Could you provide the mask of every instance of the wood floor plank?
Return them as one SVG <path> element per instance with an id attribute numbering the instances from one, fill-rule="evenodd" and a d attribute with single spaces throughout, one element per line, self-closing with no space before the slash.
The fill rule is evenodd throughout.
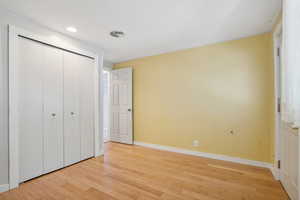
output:
<path id="1" fill-rule="evenodd" d="M 151 149 L 132 145 L 126 145 L 115 143 L 106 143 L 105 148 L 105 156 L 90 159 L 21 184 L 19 188 L 0 194 L 0 200 L 289 200 L 280 183 L 275 180 L 268 169 L 244 165 L 235 163 L 204 158 Z"/>
<path id="2" fill-rule="evenodd" d="M 117 199 L 110 195 L 100 191 L 94 188 L 92 188 L 87 191 L 86 192 L 84 196 L 84 199 L 91 200 L 99 200 L 103 199 L 108 200 L 117 200 Z"/>

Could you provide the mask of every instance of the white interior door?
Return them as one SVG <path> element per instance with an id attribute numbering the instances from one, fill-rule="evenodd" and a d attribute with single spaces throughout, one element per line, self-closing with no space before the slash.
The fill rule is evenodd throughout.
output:
<path id="1" fill-rule="evenodd" d="M 112 141 L 129 144 L 133 143 L 132 117 L 132 68 L 124 68 L 117 70 L 113 70 L 111 74 L 111 85 L 110 83 L 111 89 L 111 126 L 110 137 Z"/>
<path id="2" fill-rule="evenodd" d="M 79 72 L 80 72 L 79 81 L 79 119 L 81 142 L 81 160 L 89 158 L 94 156 L 94 111 L 94 101 L 95 97 L 94 94 L 95 89 L 94 85 L 95 85 L 94 81 L 95 73 L 95 64 L 93 59 L 81 56 L 78 56 Z"/>
<path id="3" fill-rule="evenodd" d="M 17 133 L 19 136 L 19 182 L 25 181 L 40 175 L 43 173 L 43 99 L 43 74 L 44 54 L 43 47 L 41 44 L 22 38 L 18 38 L 16 51 L 17 49 L 16 72 L 16 87 L 18 96 L 16 97 L 18 114 L 17 119 L 18 128 Z"/>
<path id="4" fill-rule="evenodd" d="M 281 115 L 280 108 L 278 111 L 279 120 L 279 124 L 280 144 L 279 142 L 280 148 L 280 167 L 279 171 L 280 175 L 280 180 L 283 186 L 288 194 L 292 200 L 298 200 L 299 192 L 299 185 L 298 178 L 299 174 L 298 170 L 299 164 L 299 129 L 293 129 L 292 125 L 282 120 Z M 280 55 L 282 55 L 281 50 L 281 38 L 279 38 L 279 42 L 277 60 L 277 65 L 279 69 L 276 71 L 279 73 L 277 77 L 278 82 L 277 93 L 279 102 L 283 93 L 284 86 L 282 84 L 283 77 L 282 64 Z M 279 105 L 280 107 L 280 102 Z"/>
<path id="5" fill-rule="evenodd" d="M 44 123 L 43 129 L 44 137 L 44 174 L 63 167 L 63 51 L 55 48 L 44 45 L 45 56 L 44 59 L 44 79 L 44 87 L 43 98 L 44 103 L 43 107 Z"/>
<path id="6" fill-rule="evenodd" d="M 80 161 L 81 155 L 81 142 L 79 118 L 78 119 L 79 113 L 79 81 L 80 63 L 79 56 L 75 54 L 67 52 L 64 52 L 64 164 L 65 166 L 73 164 Z"/>

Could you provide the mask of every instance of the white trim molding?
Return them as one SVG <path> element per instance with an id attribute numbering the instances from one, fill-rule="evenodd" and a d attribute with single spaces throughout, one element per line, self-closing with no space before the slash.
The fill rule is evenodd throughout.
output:
<path id="1" fill-rule="evenodd" d="M 270 163 L 262 162 L 258 161 L 250 160 L 234 157 L 224 155 L 208 153 L 196 151 L 189 150 L 178 148 L 173 147 L 147 143 L 142 142 L 134 141 L 134 144 L 140 146 L 151 148 L 155 149 L 160 150 L 168 151 L 178 153 L 190 155 L 201 157 L 209 158 L 213 159 L 227 161 L 242 164 L 254 166 L 259 167 L 267 168 L 271 170 L 273 167 L 274 166 Z"/>
<path id="2" fill-rule="evenodd" d="M 100 156 L 102 156 L 104 155 L 104 149 L 102 148 L 99 152 L 98 158 Z"/>
<path id="3" fill-rule="evenodd" d="M 5 192 L 9 190 L 9 184 L 2 184 L 4 185 L 0 185 L 0 193 Z"/>
<path id="4" fill-rule="evenodd" d="M 279 181 L 280 179 L 280 169 L 276 168 L 278 167 L 272 166 L 270 169 L 275 180 Z"/>
<path id="5" fill-rule="evenodd" d="M 280 124 L 281 120 L 280 113 L 278 113 L 278 107 L 280 95 L 280 59 L 278 56 L 278 48 L 283 48 L 281 47 L 282 27 L 282 22 L 280 21 L 276 26 L 273 35 L 273 46 L 274 66 L 274 96 L 275 102 L 274 106 L 275 118 L 275 131 L 274 136 L 275 134 L 274 149 L 274 163 L 273 170 L 271 170 L 276 180 L 280 180 L 280 169 L 278 169 L 277 164 L 280 160 L 280 149 L 281 151 L 280 142 Z"/>

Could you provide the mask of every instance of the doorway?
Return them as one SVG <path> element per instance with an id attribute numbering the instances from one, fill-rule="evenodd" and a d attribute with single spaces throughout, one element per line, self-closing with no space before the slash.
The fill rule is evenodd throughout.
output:
<path id="1" fill-rule="evenodd" d="M 104 142 L 109 142 L 109 141 L 127 144 L 133 144 L 133 121 L 132 90 L 132 86 L 133 70 L 129 67 L 124 68 L 112 70 L 104 70 L 103 73 L 103 134 Z"/>
<path id="2" fill-rule="evenodd" d="M 110 83 L 111 89 L 111 128 L 110 137 L 111 141 L 127 144 L 133 144 L 133 108 L 132 104 L 133 100 L 132 95 L 132 84 L 133 72 L 132 68 L 128 67 L 127 68 L 117 69 L 113 70 L 111 74 L 111 79 Z"/>

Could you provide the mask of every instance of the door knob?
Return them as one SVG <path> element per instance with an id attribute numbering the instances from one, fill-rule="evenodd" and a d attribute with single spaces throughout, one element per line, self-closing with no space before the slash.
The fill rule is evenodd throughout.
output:
<path id="1" fill-rule="evenodd" d="M 75 113 L 73 112 L 69 113 L 72 115 L 75 115 Z"/>
<path id="2" fill-rule="evenodd" d="M 128 111 L 129 112 L 131 112 L 133 110 L 129 108 Z"/>
<path id="3" fill-rule="evenodd" d="M 57 115 L 54 113 L 52 113 L 51 116 L 54 117 Z"/>

